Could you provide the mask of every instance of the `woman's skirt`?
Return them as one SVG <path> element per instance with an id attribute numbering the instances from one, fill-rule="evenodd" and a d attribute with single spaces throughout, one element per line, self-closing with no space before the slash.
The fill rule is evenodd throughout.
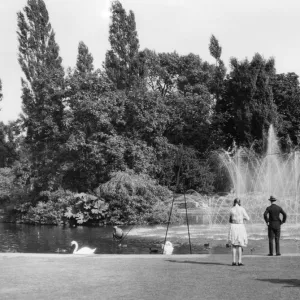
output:
<path id="1" fill-rule="evenodd" d="M 246 247 L 248 243 L 248 240 L 246 230 L 244 224 L 231 224 L 230 227 L 228 238 L 228 239 L 234 247 L 235 246 L 239 246 Z"/>

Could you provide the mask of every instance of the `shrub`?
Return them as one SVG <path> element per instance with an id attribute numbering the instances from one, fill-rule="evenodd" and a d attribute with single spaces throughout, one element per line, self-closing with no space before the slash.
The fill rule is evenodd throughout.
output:
<path id="1" fill-rule="evenodd" d="M 0 204 L 2 204 L 8 201 L 10 196 L 11 190 L 13 186 L 13 182 L 14 178 L 13 170 L 9 168 L 0 168 Z"/>
<path id="2" fill-rule="evenodd" d="M 148 176 L 144 174 L 135 174 L 132 170 L 128 170 L 125 172 L 119 172 L 113 173 L 110 180 L 106 183 L 100 186 L 101 194 L 102 198 L 108 203 L 108 218 L 110 223 L 119 224 L 131 224 L 154 223 L 163 223 L 168 221 L 168 213 L 170 209 L 170 205 L 163 203 L 171 196 L 171 192 L 166 188 L 159 185 L 152 179 Z"/>
<path id="3" fill-rule="evenodd" d="M 74 218 L 78 224 L 97 223 L 98 225 L 101 221 L 105 222 L 105 217 L 106 219 L 108 205 L 104 201 L 93 195 L 88 194 L 84 193 L 80 193 L 78 194 L 74 194 L 72 204 L 67 207 L 64 216 L 69 219 Z"/>
<path id="4" fill-rule="evenodd" d="M 100 219 L 103 221 L 106 215 L 107 206 L 104 201 L 93 195 L 82 193 L 78 194 L 67 190 L 65 191 L 60 189 L 54 192 L 44 191 L 40 193 L 40 199 L 34 207 L 30 202 L 27 202 L 20 204 L 15 207 L 15 213 L 18 222 L 33 224 L 48 224 L 59 225 L 63 224 L 68 220 L 74 220 L 78 224 L 99 223 Z"/>
<path id="5" fill-rule="evenodd" d="M 27 204 L 29 203 L 23 204 L 19 207 L 20 217 L 18 221 L 23 223 L 32 224 L 46 224 L 57 225 L 62 224 L 63 220 L 62 221 L 63 210 L 58 203 L 52 202 L 54 201 L 50 201 L 46 202 L 39 202 L 33 207 L 29 205 Z M 28 207 L 28 209 L 26 212 L 26 207 Z"/>

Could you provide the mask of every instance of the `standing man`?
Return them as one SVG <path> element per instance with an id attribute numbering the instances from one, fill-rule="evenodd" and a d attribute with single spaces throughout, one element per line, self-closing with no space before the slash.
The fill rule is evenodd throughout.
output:
<path id="1" fill-rule="evenodd" d="M 275 241 L 276 255 L 279 256 L 281 255 L 279 242 L 280 236 L 281 225 L 286 222 L 287 215 L 286 214 L 281 207 L 277 205 L 274 203 L 277 199 L 275 197 L 271 196 L 268 200 L 272 203 L 271 204 L 268 208 L 267 206 L 265 213 L 264 211 L 264 217 L 266 224 L 267 222 L 268 230 L 269 248 L 269 252 L 268 256 L 273 256 L 273 241 L 275 237 Z M 281 213 L 283 217 L 281 221 L 280 217 L 280 215 Z"/>

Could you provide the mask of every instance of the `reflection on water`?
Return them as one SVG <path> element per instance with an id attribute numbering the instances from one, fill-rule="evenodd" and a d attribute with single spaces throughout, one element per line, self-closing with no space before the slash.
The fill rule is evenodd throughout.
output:
<path id="1" fill-rule="evenodd" d="M 133 226 L 122 227 L 124 234 L 128 234 L 122 244 L 112 241 L 112 227 L 79 227 L 75 228 L 51 226 L 36 226 L 20 224 L 0 223 L 0 252 L 55 253 L 73 253 L 70 244 L 72 240 L 76 240 L 79 244 L 79 248 L 85 246 L 93 248 L 97 247 L 96 254 L 149 254 L 149 247 L 159 247 L 164 241 L 166 230 L 166 225 L 150 226 Z M 190 226 L 190 234 L 193 254 L 200 253 L 229 253 L 231 248 L 226 248 L 229 225 L 204 225 L 194 224 Z M 246 255 L 251 249 L 255 248 L 255 253 L 267 253 L 267 229 L 265 225 L 258 225 L 246 224 L 249 240 L 249 244 L 245 251 Z M 189 254 L 189 243 L 187 225 L 174 225 L 169 227 L 168 236 L 167 240 L 171 241 L 174 246 L 174 254 Z M 299 252 L 300 246 L 300 238 L 299 229 L 300 225 L 289 225 L 285 224 L 282 228 L 282 240 L 281 244 L 283 253 L 294 253 Z M 209 244 L 209 247 L 205 247 L 204 244 Z"/>

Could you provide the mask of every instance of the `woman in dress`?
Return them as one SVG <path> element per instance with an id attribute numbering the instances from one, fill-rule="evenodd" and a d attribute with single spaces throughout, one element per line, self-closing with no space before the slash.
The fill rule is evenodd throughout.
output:
<path id="1" fill-rule="evenodd" d="M 240 199 L 236 198 L 234 201 L 233 206 L 230 211 L 230 224 L 231 222 L 230 229 L 228 239 L 232 246 L 232 265 L 243 266 L 242 259 L 242 247 L 247 247 L 248 240 L 246 230 L 244 224 L 244 220 L 250 220 L 250 219 L 245 209 L 241 205 Z M 238 263 L 236 260 L 238 255 Z"/>

